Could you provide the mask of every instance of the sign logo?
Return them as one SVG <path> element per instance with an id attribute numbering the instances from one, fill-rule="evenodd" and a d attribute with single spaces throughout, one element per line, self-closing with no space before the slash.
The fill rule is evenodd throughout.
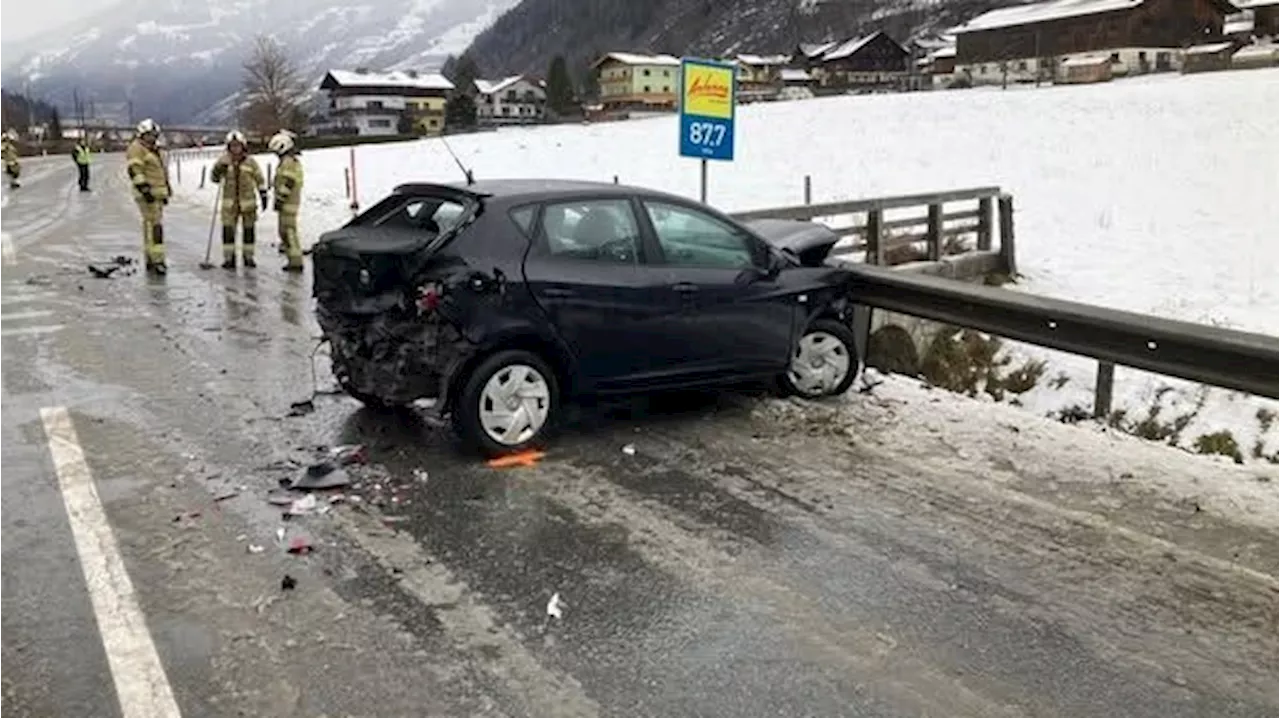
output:
<path id="1" fill-rule="evenodd" d="M 728 161 L 733 161 L 734 128 L 736 97 L 736 67 L 730 64 L 686 58 L 681 63 L 680 152 L 681 156 Z"/>

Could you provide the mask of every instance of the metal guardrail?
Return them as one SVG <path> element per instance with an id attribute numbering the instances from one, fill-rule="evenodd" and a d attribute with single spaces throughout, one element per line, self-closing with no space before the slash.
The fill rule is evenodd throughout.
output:
<path id="1" fill-rule="evenodd" d="M 1160 318 L 1146 315 L 863 264 L 846 264 L 858 276 L 857 301 L 868 306 L 971 329 L 1117 364 L 1263 397 L 1280 398 L 1280 341 L 1277 337 Z"/>
<path id="2" fill-rule="evenodd" d="M 832 252 L 833 257 L 863 253 L 867 264 L 892 265 L 913 261 L 937 261 L 944 256 L 971 251 L 991 251 L 998 227 L 1000 253 L 1010 274 L 1016 272 L 1013 227 L 1013 199 L 996 187 L 982 187 L 918 194 L 810 204 L 809 180 L 806 176 L 806 204 L 740 212 L 733 215 L 739 221 L 762 219 L 822 220 L 852 215 L 861 221 L 823 221 L 843 239 Z M 920 213 L 906 216 L 886 217 L 886 212 L 915 209 Z M 970 237 L 974 240 L 972 246 L 951 241 Z M 955 203 L 967 203 L 966 207 L 955 208 Z M 998 215 L 993 218 L 993 210 L 998 207 Z M 923 243 L 923 251 L 916 246 Z"/>

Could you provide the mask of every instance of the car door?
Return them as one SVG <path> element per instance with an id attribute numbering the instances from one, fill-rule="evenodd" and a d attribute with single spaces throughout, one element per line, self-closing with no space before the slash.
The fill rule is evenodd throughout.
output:
<path id="1" fill-rule="evenodd" d="M 535 224 L 534 241 L 525 263 L 525 278 L 529 289 L 566 346 L 575 354 L 577 388 L 600 391 L 623 390 L 644 386 L 651 375 L 665 371 L 671 352 L 665 329 L 676 319 L 674 307 L 656 300 L 666 290 L 662 278 L 653 275 L 646 259 L 633 199 L 615 196 L 563 200 L 544 203 Z"/>
<path id="2" fill-rule="evenodd" d="M 798 297 L 774 278 L 766 276 L 770 253 L 763 242 L 748 232 L 697 207 L 672 200 L 641 197 L 642 218 L 653 239 L 669 292 L 682 307 L 682 318 L 688 328 L 683 332 L 693 339 L 686 348 L 689 371 L 708 379 L 727 379 L 780 372 L 787 367 L 801 310 Z"/>

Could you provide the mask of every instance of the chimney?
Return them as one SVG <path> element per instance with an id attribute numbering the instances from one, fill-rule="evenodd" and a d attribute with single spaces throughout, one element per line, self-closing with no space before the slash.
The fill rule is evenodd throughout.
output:
<path id="1" fill-rule="evenodd" d="M 369 69 L 366 67 L 358 67 L 354 70 L 356 74 L 364 75 L 369 73 Z"/>

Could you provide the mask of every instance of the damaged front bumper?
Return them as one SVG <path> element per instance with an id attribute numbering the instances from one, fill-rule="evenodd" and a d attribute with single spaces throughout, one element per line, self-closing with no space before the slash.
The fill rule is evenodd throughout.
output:
<path id="1" fill-rule="evenodd" d="M 334 376 L 343 390 L 361 401 L 389 406 L 405 405 L 421 399 L 447 399 L 450 381 L 462 364 L 474 353 L 474 348 L 453 325 L 436 315 L 429 316 L 397 308 L 373 315 L 345 315 L 320 308 L 317 317 L 325 338 L 330 345 Z M 443 402 L 437 402 L 438 409 L 443 413 Z"/>

